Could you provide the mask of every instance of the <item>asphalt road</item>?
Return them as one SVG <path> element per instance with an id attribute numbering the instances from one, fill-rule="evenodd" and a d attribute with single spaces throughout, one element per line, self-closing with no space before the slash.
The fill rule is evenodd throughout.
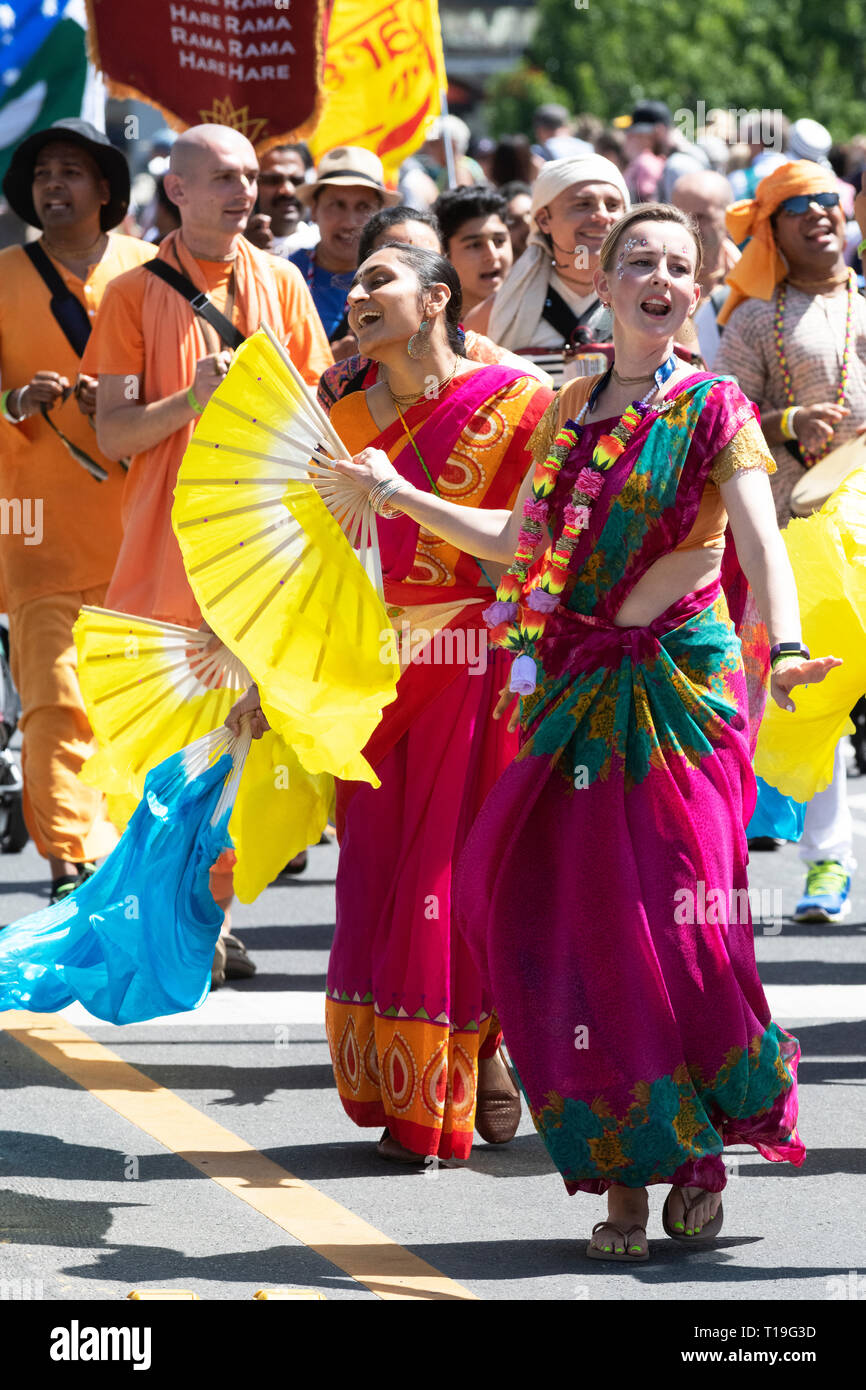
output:
<path id="1" fill-rule="evenodd" d="M 849 782 L 860 860 L 849 920 L 831 926 L 795 925 L 787 917 L 804 883 L 795 847 L 753 856 L 752 886 L 782 895 L 783 919 L 756 935 L 761 972 L 775 1018 L 801 1040 L 801 1132 L 810 1152 L 803 1169 L 770 1164 L 748 1149 L 731 1151 L 724 1233 L 710 1250 L 684 1252 L 662 1236 L 660 1192 L 651 1195 L 651 1262 L 628 1267 L 588 1261 L 582 1252 L 592 1224 L 603 1215 L 603 1198 L 567 1197 L 526 1115 L 512 1144 L 496 1150 L 478 1141 L 467 1165 L 457 1169 L 404 1170 L 386 1165 L 373 1154 L 372 1134 L 353 1127 L 336 1100 L 322 1021 L 322 993 L 334 917 L 335 846 L 313 848 L 306 874 L 236 909 L 235 926 L 258 965 L 256 977 L 218 990 L 197 1012 L 121 1029 L 99 1023 L 77 1006 L 23 1037 L 21 1016 L 3 1014 L 0 1039 L 0 1299 L 118 1300 L 134 1289 L 187 1289 L 207 1300 L 249 1300 L 259 1288 L 303 1288 L 333 1299 L 374 1300 L 392 1296 L 497 1300 L 835 1300 L 866 1296 L 863 1236 L 866 1180 L 866 1029 L 866 777 Z M 0 857 L 0 922 L 8 923 L 44 904 L 47 894 L 42 863 L 30 845 L 21 855 Z"/>

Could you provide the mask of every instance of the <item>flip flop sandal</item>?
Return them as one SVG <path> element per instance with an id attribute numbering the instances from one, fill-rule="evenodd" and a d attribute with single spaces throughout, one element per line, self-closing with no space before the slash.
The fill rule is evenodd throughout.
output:
<path id="1" fill-rule="evenodd" d="M 715 1216 L 701 1228 L 699 1234 L 690 1236 L 685 1234 L 688 1215 L 703 1198 L 697 1197 L 689 1200 L 682 1191 L 682 1196 L 685 1207 L 683 1226 L 683 1230 L 676 1230 L 669 1220 L 669 1204 L 671 1193 L 669 1192 L 664 1204 L 662 1216 L 663 1228 L 668 1236 L 679 1243 L 691 1246 L 704 1246 L 712 1242 L 721 1230 L 723 1222 L 723 1206 L 721 1202 Z"/>
<path id="2" fill-rule="evenodd" d="M 592 1231 L 593 1237 L 600 1228 L 609 1227 L 614 1230 L 622 1237 L 626 1247 L 623 1251 L 606 1250 L 590 1243 L 586 1248 L 586 1255 L 592 1259 L 635 1263 L 649 1260 L 649 1248 L 633 1253 L 629 1251 L 629 1243 L 633 1232 L 638 1231 L 646 1238 L 646 1227 L 637 1224 L 633 1225 L 625 1231 L 617 1224 L 609 1220 L 597 1222 Z"/>

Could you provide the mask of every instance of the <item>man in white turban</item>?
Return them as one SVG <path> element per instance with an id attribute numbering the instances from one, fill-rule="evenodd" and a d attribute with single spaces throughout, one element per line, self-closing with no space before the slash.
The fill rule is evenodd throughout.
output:
<path id="1" fill-rule="evenodd" d="M 497 291 L 468 315 L 466 326 L 491 337 L 497 343 L 530 358 L 538 348 L 547 371 L 552 370 L 546 356 L 561 352 L 570 344 L 609 341 L 613 333 L 609 314 L 598 299 L 593 283 L 600 247 L 610 228 L 631 205 L 621 170 L 603 156 L 589 155 L 548 162 L 532 188 L 531 229 L 526 249 Z"/>

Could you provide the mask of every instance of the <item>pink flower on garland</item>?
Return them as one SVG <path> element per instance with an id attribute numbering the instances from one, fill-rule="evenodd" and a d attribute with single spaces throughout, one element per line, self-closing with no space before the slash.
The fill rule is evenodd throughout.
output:
<path id="1" fill-rule="evenodd" d="M 601 474 L 592 468 L 584 467 L 577 476 L 576 486 L 579 491 L 593 498 L 597 498 L 602 490 L 604 480 Z"/>
<path id="2" fill-rule="evenodd" d="M 575 506 L 569 503 L 564 509 L 563 515 L 566 526 L 571 527 L 578 531 L 587 529 L 590 518 L 590 508 L 585 505 L 581 505 Z"/>
<path id="3" fill-rule="evenodd" d="M 544 501 L 527 501 L 524 507 L 524 517 L 537 522 L 542 523 L 546 521 L 548 516 L 548 504 Z"/>

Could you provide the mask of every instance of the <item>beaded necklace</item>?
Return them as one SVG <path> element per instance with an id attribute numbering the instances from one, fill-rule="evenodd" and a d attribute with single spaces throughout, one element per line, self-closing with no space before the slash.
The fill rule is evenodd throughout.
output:
<path id="1" fill-rule="evenodd" d="M 784 319 L 788 285 L 784 280 L 779 287 L 773 328 L 775 348 L 782 376 L 787 406 L 794 406 L 795 400 L 791 374 L 784 345 Z M 856 290 L 856 278 L 853 270 L 848 270 L 848 290 L 845 335 L 839 383 L 837 389 L 836 404 L 842 405 L 847 391 L 853 333 L 853 307 Z M 828 451 L 829 445 L 815 455 L 802 450 L 803 461 L 809 468 Z"/>
<path id="2" fill-rule="evenodd" d="M 557 609 L 580 533 L 588 528 L 592 509 L 603 487 L 603 476 L 623 453 L 634 431 L 649 411 L 649 401 L 676 369 L 677 359 L 673 355 L 655 372 L 652 387 L 640 401 L 632 401 L 610 433 L 599 437 L 590 462 L 579 471 L 563 514 L 564 526 L 555 548 L 545 559 L 542 572 L 525 598 L 523 593 L 531 563 L 549 516 L 549 505 L 562 465 L 578 443 L 583 431 L 584 419 L 611 378 L 612 366 L 589 395 L 576 420 L 568 420 L 556 436 L 548 456 L 536 466 L 531 494 L 525 503 L 515 559 L 500 581 L 495 600 L 482 614 L 495 643 L 518 654 L 512 666 L 510 690 L 522 695 L 532 693 L 536 684 L 535 661 L 530 653 L 543 633 L 550 613 Z"/>

